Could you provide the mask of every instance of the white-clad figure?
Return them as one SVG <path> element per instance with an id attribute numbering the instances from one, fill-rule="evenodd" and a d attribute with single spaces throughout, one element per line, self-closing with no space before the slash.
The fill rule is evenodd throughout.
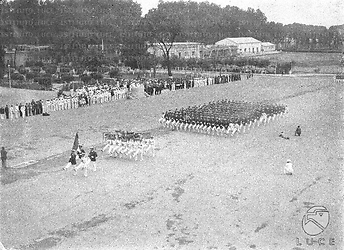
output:
<path id="1" fill-rule="evenodd" d="M 9 108 L 9 117 L 12 121 L 14 117 L 14 113 L 15 111 L 13 105 L 12 104 Z"/>
<path id="2" fill-rule="evenodd" d="M 293 168 L 292 165 L 291 160 L 288 159 L 286 164 L 284 168 L 284 174 L 288 175 L 292 175 L 294 171 L 293 172 Z"/>
<path id="3" fill-rule="evenodd" d="M 21 114 L 22 112 L 22 117 L 25 118 L 25 109 L 26 109 L 25 105 L 22 105 L 20 108 Z"/>
<path id="4" fill-rule="evenodd" d="M 18 119 L 20 115 L 19 108 L 18 104 L 17 103 L 14 107 L 14 118 Z"/>
<path id="5" fill-rule="evenodd" d="M 76 175 L 79 168 L 83 169 L 84 171 L 84 176 L 87 177 L 88 173 L 87 175 L 88 166 L 91 160 L 90 159 L 90 158 L 85 155 L 81 158 L 81 163 L 77 166 L 74 168 L 74 175 Z"/>
<path id="6" fill-rule="evenodd" d="M 101 151 L 104 152 L 105 152 L 106 149 L 110 148 L 110 147 L 112 144 L 112 140 L 107 140 L 106 144 Z"/>

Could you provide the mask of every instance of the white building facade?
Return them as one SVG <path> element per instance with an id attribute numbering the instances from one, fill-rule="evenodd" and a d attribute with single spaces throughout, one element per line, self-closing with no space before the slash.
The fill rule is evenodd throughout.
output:
<path id="1" fill-rule="evenodd" d="M 203 58 L 203 52 L 205 47 L 204 44 L 196 42 L 174 42 L 171 48 L 169 53 L 170 57 L 177 56 L 175 57 L 188 59 L 191 58 L 195 58 L 200 59 L 198 58 Z M 157 43 L 154 43 L 153 46 L 149 47 L 147 51 L 152 54 L 154 54 L 158 57 L 163 57 L 164 55 L 163 49 L 161 44 Z"/>
<path id="2" fill-rule="evenodd" d="M 276 51 L 276 45 L 269 42 L 262 42 L 262 47 L 261 49 L 262 53 L 267 53 Z"/>
<path id="3" fill-rule="evenodd" d="M 262 42 L 254 38 L 250 37 L 238 37 L 234 38 L 226 38 L 215 43 L 215 45 L 233 46 L 237 46 L 238 50 L 237 53 L 240 55 L 245 55 L 260 54 L 261 52 L 262 46 Z"/>

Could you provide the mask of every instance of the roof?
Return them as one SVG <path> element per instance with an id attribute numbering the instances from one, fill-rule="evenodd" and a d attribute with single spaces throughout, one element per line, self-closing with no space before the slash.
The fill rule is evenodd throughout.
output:
<path id="1" fill-rule="evenodd" d="M 179 45 L 201 45 L 201 43 L 195 42 L 175 42 L 172 44 Z"/>
<path id="2" fill-rule="evenodd" d="M 270 46 L 275 45 L 275 44 L 268 42 L 262 42 L 262 45 L 265 46 Z"/>
<path id="3" fill-rule="evenodd" d="M 173 42 L 173 45 L 202 45 L 202 43 L 194 42 Z M 160 44 L 161 43 L 153 43 L 153 46 L 156 46 Z M 166 43 L 169 44 L 171 43 Z"/>
<path id="4" fill-rule="evenodd" d="M 235 38 L 226 38 L 215 43 L 216 44 L 228 44 L 233 43 L 237 44 L 254 43 L 260 43 L 262 42 L 254 38 L 250 37 L 237 37 Z"/>

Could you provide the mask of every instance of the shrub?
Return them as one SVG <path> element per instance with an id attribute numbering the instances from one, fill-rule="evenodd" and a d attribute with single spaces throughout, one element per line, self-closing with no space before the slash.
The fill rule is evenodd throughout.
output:
<path id="1" fill-rule="evenodd" d="M 36 77 L 34 81 L 39 83 L 37 84 L 39 84 L 44 87 L 45 90 L 49 90 L 53 87 L 52 86 L 51 78 L 47 77 L 38 77 L 37 79 Z"/>
<path id="2" fill-rule="evenodd" d="M 98 73 L 91 73 L 91 78 L 95 79 L 96 80 L 101 80 L 103 78 L 102 74 Z"/>
<path id="3" fill-rule="evenodd" d="M 80 78 L 82 82 L 87 83 L 89 83 L 91 81 L 92 77 L 87 75 L 82 75 Z"/>
<path id="4" fill-rule="evenodd" d="M 61 77 L 61 81 L 63 82 L 67 82 L 68 83 L 74 80 L 74 77 L 70 75 L 66 74 L 63 74 Z"/>
<path id="5" fill-rule="evenodd" d="M 13 73 L 15 74 L 11 74 L 11 79 L 14 80 L 24 80 L 25 79 L 24 75 L 17 73 Z"/>
<path id="6" fill-rule="evenodd" d="M 34 78 L 39 76 L 39 74 L 34 72 L 30 72 L 26 73 L 26 78 L 27 80 L 31 79 L 35 79 Z"/>
<path id="7" fill-rule="evenodd" d="M 117 68 L 113 69 L 109 72 L 110 79 L 111 78 L 115 78 L 119 76 L 120 76 L 120 70 Z"/>

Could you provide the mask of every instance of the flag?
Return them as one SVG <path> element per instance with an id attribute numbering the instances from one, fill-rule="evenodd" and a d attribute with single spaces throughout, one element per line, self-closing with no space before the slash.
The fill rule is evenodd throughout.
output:
<path id="1" fill-rule="evenodd" d="M 75 136 L 74 142 L 73 145 L 72 150 L 77 150 L 79 146 L 79 140 L 78 131 Z"/>

